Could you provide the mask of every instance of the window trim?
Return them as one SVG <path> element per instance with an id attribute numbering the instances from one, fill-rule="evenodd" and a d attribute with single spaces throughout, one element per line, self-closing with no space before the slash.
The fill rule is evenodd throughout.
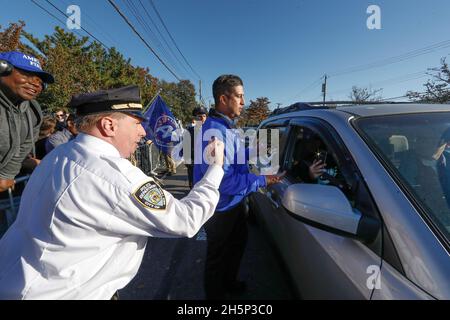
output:
<path id="1" fill-rule="evenodd" d="M 286 141 L 284 145 L 282 150 L 280 150 L 280 155 L 282 155 L 282 158 L 278 160 L 280 160 L 280 171 L 282 171 L 284 167 L 284 163 L 286 156 L 285 150 L 287 149 L 290 133 L 290 124 L 289 126 L 290 118 L 289 119 L 283 118 L 284 119 L 280 119 L 274 120 L 270 122 L 265 123 L 258 127 L 258 130 L 263 129 L 269 129 L 286 128 L 285 137 Z M 258 170 L 260 169 L 257 165 Z M 281 141 L 281 136 L 280 138 L 280 143 Z"/>

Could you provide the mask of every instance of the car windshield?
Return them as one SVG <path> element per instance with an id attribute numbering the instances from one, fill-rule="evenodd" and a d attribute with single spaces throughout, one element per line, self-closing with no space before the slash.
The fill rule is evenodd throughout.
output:
<path id="1" fill-rule="evenodd" d="M 404 114 L 364 118 L 357 120 L 357 127 L 362 130 L 367 137 L 371 148 L 375 149 L 389 165 L 396 176 L 414 198 L 414 202 L 419 204 L 422 210 L 445 237 L 449 240 L 450 228 L 450 112 L 436 113 Z"/>

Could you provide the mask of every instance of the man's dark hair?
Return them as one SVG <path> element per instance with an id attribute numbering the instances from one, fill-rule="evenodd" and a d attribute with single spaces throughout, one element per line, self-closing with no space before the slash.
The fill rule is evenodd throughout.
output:
<path id="1" fill-rule="evenodd" d="M 195 108 L 194 107 L 192 114 L 195 117 L 199 115 L 206 114 L 208 114 L 207 110 L 204 107 L 200 106 Z"/>
<path id="2" fill-rule="evenodd" d="M 66 122 L 72 121 L 70 122 L 75 122 L 76 118 L 74 114 L 70 113 L 72 114 L 69 114 L 66 120 Z"/>
<path id="3" fill-rule="evenodd" d="M 238 86 L 243 86 L 243 82 L 240 77 L 239 77 L 235 75 L 221 75 L 214 81 L 213 86 L 213 94 L 216 107 L 219 103 L 219 100 L 220 96 L 225 94 L 230 93 L 232 88 Z"/>

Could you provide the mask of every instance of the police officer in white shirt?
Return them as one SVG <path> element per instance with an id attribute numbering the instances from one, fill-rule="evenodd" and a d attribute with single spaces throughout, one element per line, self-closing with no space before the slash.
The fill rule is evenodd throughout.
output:
<path id="1" fill-rule="evenodd" d="M 218 190 L 223 174 L 223 143 L 214 140 L 207 155 L 212 163 L 207 173 L 185 198 L 178 200 L 126 159 L 134 152 L 140 139 L 146 135 L 141 123 L 142 119 L 139 89 L 135 85 L 122 88 L 74 96 L 70 104 L 77 109 L 79 135 L 74 140 L 55 148 L 41 163 L 33 173 L 23 193 L 17 219 L 0 241 L 0 299 L 109 299 L 120 289 L 127 285 L 136 274 L 141 263 L 148 237 L 167 237 L 194 236 L 200 228 L 213 214 L 219 198 Z"/>

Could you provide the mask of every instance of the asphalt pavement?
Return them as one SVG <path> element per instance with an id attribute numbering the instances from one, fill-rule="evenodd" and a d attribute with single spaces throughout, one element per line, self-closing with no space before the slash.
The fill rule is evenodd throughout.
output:
<path id="1" fill-rule="evenodd" d="M 203 285 L 203 275 L 206 252 L 206 234 L 202 228 L 197 235 L 192 238 L 149 238 L 142 264 L 137 275 L 126 287 L 119 291 L 120 299 L 185 300 L 205 300 Z M 276 255 L 268 241 L 262 229 L 258 226 L 249 224 L 249 235 L 248 242 L 241 266 L 240 278 L 247 282 L 247 291 L 240 295 L 231 296 L 231 299 L 254 300 L 278 300 L 293 299 L 293 295 L 289 285 L 289 281 Z M 177 168 L 177 174 L 163 178 L 164 188 L 179 199 L 189 192 L 186 168 L 182 165 Z"/>

